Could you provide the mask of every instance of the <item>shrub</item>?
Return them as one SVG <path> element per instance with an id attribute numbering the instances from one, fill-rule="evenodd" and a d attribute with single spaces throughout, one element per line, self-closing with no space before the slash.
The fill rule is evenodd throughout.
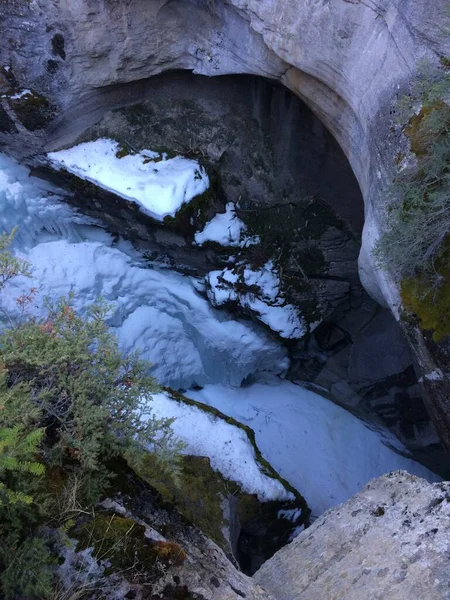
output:
<path id="1" fill-rule="evenodd" d="M 171 420 L 152 418 L 148 403 L 157 386 L 148 374 L 150 365 L 134 354 L 124 357 L 120 353 L 117 340 L 104 322 L 109 308 L 100 302 L 89 308 L 83 317 L 74 310 L 71 297 L 47 306 L 43 318 L 27 316 L 27 305 L 34 298 L 35 290 L 16 299 L 24 314 L 21 322 L 0 332 L 0 540 L 0 597 L 48 597 L 52 589 L 52 570 L 56 557 L 54 546 L 55 531 L 64 532 L 79 510 L 91 510 L 108 487 L 112 474 L 109 466 L 122 456 L 137 466 L 150 447 L 165 470 L 175 469 L 178 446 L 170 428 Z M 28 265 L 8 252 L 12 236 L 0 236 L 0 290 L 14 275 L 29 275 Z"/>
<path id="2" fill-rule="evenodd" d="M 99 471 L 104 463 L 114 457 L 154 443 L 156 434 L 160 437 L 158 444 L 164 445 L 162 436 L 170 434 L 169 420 L 141 420 L 150 396 L 157 388 L 153 379 L 148 376 L 149 365 L 135 354 L 122 358 L 117 341 L 105 323 L 107 308 L 99 303 L 90 308 L 88 316 L 82 317 L 76 313 L 67 299 L 62 299 L 41 319 L 27 319 L 17 326 L 7 330 L 0 336 L 1 356 L 10 386 L 25 385 L 30 387 L 30 411 L 38 407 L 40 424 L 45 425 L 48 453 L 47 459 L 50 465 L 61 464 L 67 459 L 75 460 L 84 471 Z M 15 423 L 23 418 L 23 405 L 9 410 L 8 418 Z"/>
<path id="3" fill-rule="evenodd" d="M 33 500 L 31 496 L 20 488 L 23 484 L 24 474 L 38 476 L 44 474 L 44 465 L 34 460 L 37 453 L 37 448 L 43 436 L 44 429 L 42 428 L 29 432 L 25 432 L 20 426 L 0 428 L 0 507 L 4 507 L 8 504 L 31 504 Z M 12 488 L 5 483 L 9 479 L 18 479 L 17 485 Z"/>
<path id="4" fill-rule="evenodd" d="M 414 164 L 406 166 L 400 164 L 389 193 L 390 204 L 385 231 L 375 248 L 375 256 L 380 266 L 390 269 L 402 278 L 420 274 L 429 280 L 430 285 L 442 282 L 441 268 L 449 263 L 450 205 L 450 107 L 448 103 L 450 91 L 450 73 L 423 66 L 413 88 L 411 96 L 403 98 L 399 104 L 399 123 L 409 138 L 411 149 L 415 156 Z M 420 111 L 410 119 L 411 107 L 419 107 Z"/>

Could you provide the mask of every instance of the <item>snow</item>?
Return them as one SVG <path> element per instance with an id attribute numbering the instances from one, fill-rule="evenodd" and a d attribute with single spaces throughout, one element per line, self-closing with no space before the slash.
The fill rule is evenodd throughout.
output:
<path id="1" fill-rule="evenodd" d="M 42 296 L 55 299 L 74 290 L 76 308 L 82 311 L 101 295 L 111 304 L 110 324 L 125 352 L 141 348 L 144 357 L 154 363 L 153 374 L 163 383 L 176 389 L 202 385 L 204 390 L 188 392 L 192 398 L 213 406 L 254 429 L 259 449 L 277 471 L 305 496 L 316 515 L 348 498 L 361 489 L 368 480 L 391 470 L 402 469 L 434 481 L 439 479 L 424 467 L 388 448 L 383 442 L 391 434 L 370 430 L 354 416 L 322 397 L 291 383 L 267 375 L 265 381 L 238 388 L 244 381 L 255 380 L 255 373 L 284 373 L 289 366 L 286 351 L 259 327 L 251 322 L 233 319 L 226 311 L 216 311 L 200 293 L 202 282 L 168 271 L 149 267 L 130 245 L 122 240 L 115 243 L 112 236 L 61 201 L 61 192 L 53 186 L 29 175 L 29 171 L 0 153 L 0 226 L 6 232 L 19 225 L 14 244 L 15 251 L 32 262 L 33 278 L 16 278 L 2 291 L 0 307 L 17 316 L 20 312 L 14 300 L 35 285 L 40 291 L 38 302 L 29 308 L 35 314 L 40 314 Z M 214 455 L 214 460 L 230 465 L 236 460 L 235 470 L 244 479 L 253 468 L 246 462 L 249 450 L 239 445 L 240 450 L 231 454 L 225 429 L 216 429 L 217 423 L 203 423 L 205 417 L 186 413 L 176 426 L 185 429 L 198 444 L 198 452 Z M 263 269 L 257 270 L 244 265 L 224 272 L 223 277 L 231 286 L 242 276 L 248 284 L 260 288 L 258 295 L 249 296 L 249 301 L 261 301 L 265 306 L 286 308 L 279 296 L 279 279 L 273 264 L 267 263 Z M 235 291 L 216 288 L 227 297 Z M 429 373 L 433 380 L 439 373 Z"/>
<path id="2" fill-rule="evenodd" d="M 395 452 L 382 443 L 382 437 L 389 437 L 389 433 L 380 434 L 367 428 L 363 422 L 332 402 L 295 384 L 275 378 L 243 388 L 234 388 L 218 385 L 209 385 L 199 391 L 190 390 L 187 395 L 201 402 L 209 404 L 253 429 L 256 435 L 256 441 L 264 457 L 271 463 L 275 470 L 305 497 L 315 516 L 337 504 L 344 502 L 357 492 L 371 479 L 393 470 L 402 469 L 431 481 L 440 481 L 439 477 L 418 463 Z"/>
<path id="3" fill-rule="evenodd" d="M 68 149 L 47 153 L 52 166 L 58 169 L 64 169 L 109 191 L 140 205 L 141 209 L 155 219 L 162 220 L 167 216 L 174 216 L 183 204 L 190 202 L 193 198 L 205 192 L 209 185 L 209 179 L 203 167 L 196 161 L 179 156 L 171 158 L 150 150 L 143 150 L 138 153 L 132 153 L 119 159 L 116 155 L 120 148 L 118 141 L 102 138 L 97 140 L 83 143 Z"/>
<path id="4" fill-rule="evenodd" d="M 194 237 L 195 241 L 199 246 L 209 241 L 217 243 L 223 246 L 234 247 L 246 247 L 250 245 L 259 243 L 259 236 L 246 236 L 245 233 L 247 229 L 246 225 L 240 220 L 236 213 L 235 204 L 231 202 L 226 205 L 225 213 L 219 213 L 209 222 L 205 226 L 202 232 L 197 232 Z"/>
<path id="5" fill-rule="evenodd" d="M 25 89 L 11 96 L 10 97 L 11 100 L 15 100 L 20 99 L 28 95 L 33 95 L 33 92 L 29 89 Z"/>
<path id="6" fill-rule="evenodd" d="M 208 298 L 215 307 L 232 302 L 238 303 L 242 308 L 252 311 L 258 319 L 283 338 L 290 339 L 299 339 L 308 331 L 304 320 L 293 305 L 287 303 L 280 293 L 280 281 L 274 265 L 272 261 L 268 261 L 261 269 L 253 269 L 249 266 L 244 266 L 240 264 L 221 270 L 212 271 L 206 275 L 205 279 Z M 242 292 L 243 286 L 248 287 L 248 292 Z"/>
<path id="7" fill-rule="evenodd" d="M 288 366 L 286 352 L 267 336 L 250 323 L 239 322 L 224 314 L 219 315 L 196 291 L 188 278 L 168 271 L 146 268 L 119 249 L 94 241 L 71 243 L 65 240 L 57 240 L 37 245 L 24 255 L 32 264 L 35 283 L 23 277 L 13 280 L 9 286 L 8 302 L 4 299 L 3 306 L 14 313 L 14 299 L 33 285 L 40 288 L 43 296 L 47 294 L 54 298 L 75 292 L 75 308 L 82 310 L 101 296 L 113 306 L 109 321 L 116 331 L 123 351 L 141 350 L 142 356 L 154 364 L 153 375 L 162 383 L 177 389 L 212 382 L 230 383 L 236 385 L 253 372 L 267 369 L 282 373 Z"/>
<path id="8" fill-rule="evenodd" d="M 1 306 L 13 314 L 20 314 L 14 300 L 34 286 L 40 289 L 39 305 L 30 307 L 38 315 L 42 299 L 47 295 L 53 299 L 66 295 L 72 290 L 75 294 L 75 307 L 82 311 L 101 296 L 111 305 L 110 325 L 117 333 L 121 347 L 126 352 L 140 348 L 144 357 L 154 364 L 153 375 L 162 383 L 176 389 L 209 383 L 222 383 L 237 385 L 254 372 L 265 370 L 282 373 L 290 366 L 286 351 L 254 323 L 232 319 L 227 312 L 215 310 L 197 290 L 199 281 L 165 270 L 149 268 L 131 246 L 123 241 L 114 247 L 112 236 L 77 214 L 68 206 L 58 201 L 57 191 L 48 184 L 28 176 L 28 170 L 0 155 L 0 225 L 6 232 L 19 225 L 15 247 L 32 264 L 33 278 L 16 277 L 2 294 Z"/>
<path id="9" fill-rule="evenodd" d="M 92 219 L 80 215 L 70 207 L 60 201 L 59 190 L 49 183 L 34 177 L 29 177 L 29 170 L 5 155 L 0 153 L 0 226 L 5 232 L 10 232 L 14 227 L 19 226 L 15 238 L 15 246 L 25 249 L 44 241 L 57 237 L 75 241 L 80 240 L 79 226 L 93 223 Z"/>
<path id="10" fill-rule="evenodd" d="M 278 518 L 283 518 L 291 521 L 294 522 L 300 517 L 302 513 L 301 509 L 296 508 L 294 509 L 285 509 L 279 510 L 277 514 Z"/>
<path id="11" fill-rule="evenodd" d="M 439 381 L 444 379 L 444 375 L 440 369 L 436 369 L 424 375 L 424 379 L 431 381 Z"/>
<path id="12" fill-rule="evenodd" d="M 260 501 L 283 500 L 294 500 L 293 494 L 285 489 L 281 482 L 263 473 L 256 459 L 255 451 L 245 431 L 199 408 L 171 399 L 166 392 L 152 395 L 151 412 L 157 417 L 175 417 L 176 419 L 172 426 L 176 436 L 187 444 L 184 453 L 199 456 L 205 456 L 209 457 L 213 469 L 220 472 L 225 479 L 236 481 L 241 484 L 244 491 L 251 494 L 257 494 Z"/>

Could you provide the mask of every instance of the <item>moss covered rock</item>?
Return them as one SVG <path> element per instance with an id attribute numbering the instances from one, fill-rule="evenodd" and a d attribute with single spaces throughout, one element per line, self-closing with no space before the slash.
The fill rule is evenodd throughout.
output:
<path id="1" fill-rule="evenodd" d="M 139 471 L 140 475 L 160 492 L 166 500 L 174 504 L 179 511 L 219 545 L 230 556 L 234 556 L 245 573 L 251 574 L 266 560 L 291 539 L 294 534 L 309 524 L 310 512 L 302 495 L 285 481 L 262 456 L 255 440 L 255 435 L 253 430 L 214 408 L 191 399 L 172 390 L 165 389 L 171 399 L 206 412 L 215 420 L 222 420 L 244 432 L 253 448 L 256 462 L 261 472 L 266 476 L 274 479 L 281 484 L 280 489 L 291 493 L 274 501 L 261 500 L 256 494 L 248 493 L 238 479 L 240 466 L 236 464 L 236 479 L 223 475 L 212 467 L 209 457 L 187 455 L 182 458 L 180 474 L 172 481 L 151 456 L 146 457 L 144 464 Z M 212 435 L 215 428 L 212 424 Z"/>
<path id="2" fill-rule="evenodd" d="M 136 574 L 143 573 L 148 577 L 152 570 L 174 565 L 179 567 L 186 559 L 186 555 L 181 546 L 175 543 L 166 541 L 155 541 L 148 539 L 145 535 L 145 527 L 139 524 L 135 520 L 115 514 L 99 513 L 80 525 L 71 533 L 77 540 L 76 552 L 91 548 L 93 557 L 99 562 L 103 562 L 107 565 L 105 571 L 106 575 L 121 571 L 132 571 Z"/>
<path id="3" fill-rule="evenodd" d="M 429 331 L 434 342 L 441 342 L 447 338 L 450 334 L 450 268 L 442 269 L 442 284 L 435 289 L 430 288 L 430 284 L 428 278 L 424 276 L 420 276 L 403 280 L 401 287 L 401 294 L 403 305 L 408 312 L 417 317 L 421 329 Z"/>
<path id="4" fill-rule="evenodd" d="M 25 128 L 31 131 L 42 129 L 46 127 L 56 114 L 57 110 L 46 97 L 32 90 L 25 90 L 25 91 L 14 94 L 8 98 L 9 105 Z"/>
<path id="5" fill-rule="evenodd" d="M 233 482 L 228 482 L 217 472 L 213 470 L 207 457 L 192 456 L 188 455 L 181 458 L 180 473 L 176 478 L 170 478 L 151 454 L 148 453 L 138 471 L 140 476 L 158 490 L 166 500 L 170 502 L 187 518 L 200 528 L 203 532 L 228 553 L 232 553 L 231 541 L 227 533 L 228 520 L 223 504 L 229 494 L 233 494 L 239 490 L 239 486 Z"/>

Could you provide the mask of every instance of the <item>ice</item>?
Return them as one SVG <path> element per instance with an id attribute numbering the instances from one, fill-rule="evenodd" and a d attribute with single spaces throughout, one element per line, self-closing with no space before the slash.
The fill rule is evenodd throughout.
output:
<path id="1" fill-rule="evenodd" d="M 205 192 L 209 185 L 209 179 L 203 167 L 196 161 L 179 156 L 171 158 L 147 149 L 118 158 L 117 154 L 120 150 L 119 142 L 109 139 L 102 138 L 97 140 L 83 143 L 68 149 L 47 153 L 52 166 L 58 169 L 65 169 L 83 179 L 87 180 L 128 200 L 138 203 L 143 211 L 158 220 L 162 220 L 167 216 L 174 216 L 183 204 L 190 202 L 193 198 Z"/>
<path id="2" fill-rule="evenodd" d="M 28 95 L 33 95 L 33 92 L 29 89 L 25 89 L 11 96 L 10 97 L 11 100 L 15 100 L 20 99 Z"/>
<path id="3" fill-rule="evenodd" d="M 169 271 L 145 268 L 143 264 L 116 248 L 94 241 L 70 243 L 66 239 L 39 244 L 22 255 L 32 263 L 34 282 L 22 277 L 12 281 L 8 288 L 7 297 L 3 299 L 3 306 L 13 313 L 15 309 L 13 300 L 32 285 L 54 298 L 74 292 L 76 307 L 81 310 L 101 296 L 113 306 L 109 321 L 116 330 L 121 346 L 125 352 L 140 348 L 143 357 L 155 364 L 153 373 L 160 382 L 176 389 L 213 382 L 226 382 L 237 385 L 250 374 L 258 370 L 284 371 L 289 365 L 285 350 L 251 323 L 236 321 L 226 314 L 220 314 L 196 291 L 189 278 Z"/>
<path id="4" fill-rule="evenodd" d="M 171 399 L 167 393 L 154 394 L 150 407 L 155 417 L 175 417 L 176 419 L 172 427 L 177 437 L 186 443 L 185 453 L 197 456 L 205 456 L 209 457 L 213 469 L 220 472 L 226 479 L 236 481 L 242 485 L 244 491 L 251 494 L 257 494 L 260 501 L 283 500 L 294 500 L 293 494 L 285 489 L 279 481 L 265 474 L 256 459 L 254 448 L 244 430 L 204 411 L 200 408 L 188 405 Z M 297 512 L 301 514 L 300 508 Z"/>
<path id="5" fill-rule="evenodd" d="M 18 164 L 15 160 L 0 153 L 0 226 L 3 231 L 10 232 L 14 227 L 18 227 L 15 244 L 23 249 L 49 239 L 65 238 L 72 241 L 81 239 L 78 230 L 78 225 L 93 223 L 91 219 L 80 215 L 67 205 L 61 202 L 58 188 L 38 178 L 29 176 L 29 169 Z"/>
<path id="6" fill-rule="evenodd" d="M 230 202 L 226 206 L 225 213 L 219 213 L 209 222 L 205 226 L 202 232 L 195 233 L 195 242 L 200 245 L 209 241 L 217 243 L 223 246 L 234 247 L 246 247 L 250 245 L 259 243 L 259 236 L 249 236 L 245 235 L 247 228 L 245 224 L 240 220 L 236 213 L 235 204 Z"/>
<path id="7" fill-rule="evenodd" d="M 125 352 L 139 348 L 154 365 L 153 373 L 161 382 L 176 389 L 198 385 L 205 386 L 203 390 L 188 392 L 191 397 L 214 406 L 255 430 L 258 447 L 275 469 L 306 497 L 316 515 L 356 494 L 369 479 L 395 469 L 404 469 L 433 481 L 439 479 L 424 467 L 388 448 L 382 440 L 390 435 L 373 432 L 348 412 L 320 396 L 291 383 L 269 376 L 265 382 L 239 387 L 246 380 L 255 379 L 255 373 L 283 373 L 289 366 L 286 351 L 257 325 L 234 319 L 226 311 L 214 309 L 199 292 L 202 288 L 201 282 L 170 271 L 149 268 L 126 241 L 113 242 L 112 236 L 60 201 L 60 190 L 29 175 L 29 171 L 11 159 L 0 154 L 0 226 L 7 232 L 19 225 L 13 249 L 32 263 L 33 278 L 16 277 L 1 293 L 1 307 L 14 316 L 20 314 L 15 299 L 34 286 L 39 288 L 40 296 L 30 310 L 37 315 L 41 313 L 42 297 L 47 295 L 54 300 L 72 290 L 75 294 L 75 305 L 81 312 L 101 295 L 111 304 L 110 324 Z M 226 455 L 224 432 L 214 424 L 200 435 L 196 431 L 197 418 L 188 420 L 188 433 L 211 446 L 197 451 L 212 453 L 217 460 L 239 461 L 236 468 L 246 476 L 247 464 L 241 461 L 247 450 L 238 445 L 239 452 Z M 260 288 L 259 294 L 250 298 L 254 303 L 258 299 L 270 308 L 278 308 L 279 282 L 272 263 L 267 263 L 262 271 L 241 265 L 246 283 Z M 238 281 L 238 273 L 229 268 L 222 276 L 230 285 Z M 432 379 L 440 374 L 430 373 Z"/>
<path id="8" fill-rule="evenodd" d="M 243 388 L 232 388 L 219 385 L 209 385 L 199 391 L 188 391 L 187 396 L 215 407 L 221 411 L 253 429 L 256 435 L 256 441 L 263 455 L 282 476 L 305 497 L 315 516 L 319 515 L 329 508 L 345 501 L 360 490 L 369 480 L 393 470 L 402 469 L 431 481 L 440 481 L 439 477 L 418 463 L 395 452 L 383 443 L 380 434 L 367 428 L 363 422 L 332 402 L 295 384 L 275 378 L 272 382 L 258 383 Z M 387 432 L 383 437 L 391 435 Z"/>
<path id="9" fill-rule="evenodd" d="M 219 382 L 237 385 L 250 374 L 260 370 L 283 372 L 289 367 L 286 351 L 252 322 L 234 320 L 227 312 L 215 310 L 197 290 L 198 281 L 169 271 L 148 268 L 131 246 L 123 241 L 114 247 L 112 237 L 60 201 L 55 188 L 39 179 L 29 177 L 29 171 L 0 154 L 0 222 L 3 230 L 9 232 L 15 225 L 19 225 L 15 247 L 20 254 L 32 263 L 33 279 L 15 278 L 2 293 L 1 306 L 14 314 L 19 315 L 15 299 L 33 286 L 40 289 L 39 302 L 30 309 L 37 314 L 44 295 L 55 299 L 74 291 L 76 308 L 82 311 L 102 295 L 112 305 L 110 322 L 117 334 L 124 352 L 140 349 L 144 357 L 154 363 L 153 373 L 160 382 L 176 389 Z"/>
<path id="10" fill-rule="evenodd" d="M 258 319 L 283 338 L 290 339 L 299 339 L 307 332 L 307 326 L 303 318 L 294 306 L 287 303 L 280 292 L 280 281 L 274 265 L 272 261 L 268 261 L 261 269 L 253 269 L 247 265 L 238 264 L 231 268 L 226 268 L 222 270 L 211 271 L 205 278 L 206 288 L 208 297 L 214 306 L 218 306 L 228 303 L 235 302 L 245 309 L 252 311 Z"/>

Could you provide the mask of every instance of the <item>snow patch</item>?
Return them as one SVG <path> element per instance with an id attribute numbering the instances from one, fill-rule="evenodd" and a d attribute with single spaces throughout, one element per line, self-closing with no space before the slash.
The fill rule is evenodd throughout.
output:
<path id="1" fill-rule="evenodd" d="M 294 522 L 302 515 L 302 513 L 301 509 L 281 509 L 283 510 L 279 510 L 277 514 L 278 518 L 283 518 L 291 521 Z"/>
<path id="2" fill-rule="evenodd" d="M 171 399 L 166 392 L 152 395 L 151 409 L 153 415 L 159 418 L 166 417 L 175 418 L 172 428 L 178 438 L 186 443 L 185 453 L 197 456 L 206 456 L 210 458 L 212 468 L 220 472 L 225 479 L 236 481 L 242 485 L 244 491 L 251 494 L 257 494 L 260 501 L 288 500 L 295 500 L 294 495 L 285 489 L 281 482 L 263 473 L 256 459 L 255 451 L 245 431 L 199 408 Z"/>
<path id="3" fill-rule="evenodd" d="M 314 515 L 319 515 L 328 509 L 347 500 L 361 489 L 371 479 L 393 470 L 402 469 L 431 481 L 440 481 L 439 477 L 418 463 L 395 452 L 383 443 L 380 434 L 367 428 L 364 423 L 336 404 L 312 392 L 292 383 L 274 378 L 272 382 L 239 388 L 210 385 L 199 391 L 189 391 L 190 397 L 213 406 L 254 430 L 258 447 L 277 472 L 304 496 Z"/>
<path id="4" fill-rule="evenodd" d="M 212 304 L 216 306 L 234 302 L 239 304 L 242 308 L 252 311 L 258 319 L 283 338 L 290 339 L 297 339 L 302 337 L 307 331 L 306 323 L 295 307 L 287 303 L 280 291 L 280 281 L 274 265 L 272 261 L 268 261 L 261 269 L 254 270 L 248 266 L 238 265 L 234 267 L 210 272 L 205 277 L 207 295 Z"/>
<path id="5" fill-rule="evenodd" d="M 22 98 L 29 95 L 34 95 L 32 91 L 29 89 L 25 89 L 21 91 L 16 93 L 15 94 L 10 96 L 10 99 L 13 100 L 21 99 Z"/>
<path id="6" fill-rule="evenodd" d="M 141 210 L 155 219 L 161 221 L 167 216 L 174 216 L 183 204 L 190 202 L 193 198 L 205 192 L 209 185 L 209 179 L 203 167 L 196 161 L 179 156 L 171 158 L 150 150 L 143 150 L 138 153 L 131 153 L 121 158 L 117 156 L 120 150 L 119 142 L 109 139 L 102 138 L 97 140 L 80 144 L 68 149 L 47 153 L 52 166 L 57 169 L 64 169 L 79 177 L 140 205 Z"/>
<path id="7" fill-rule="evenodd" d="M 444 375 L 440 369 L 436 369 L 424 375 L 424 379 L 431 381 L 439 381 L 444 379 Z"/>
<path id="8" fill-rule="evenodd" d="M 226 205 L 225 213 L 219 213 L 210 221 L 205 226 L 202 232 L 195 233 L 195 240 L 196 244 L 201 245 L 209 241 L 217 243 L 223 246 L 234 247 L 247 247 L 253 244 L 261 242 L 258 236 L 246 236 L 245 233 L 247 229 L 246 225 L 240 220 L 236 213 L 235 204 L 231 202 Z"/>

